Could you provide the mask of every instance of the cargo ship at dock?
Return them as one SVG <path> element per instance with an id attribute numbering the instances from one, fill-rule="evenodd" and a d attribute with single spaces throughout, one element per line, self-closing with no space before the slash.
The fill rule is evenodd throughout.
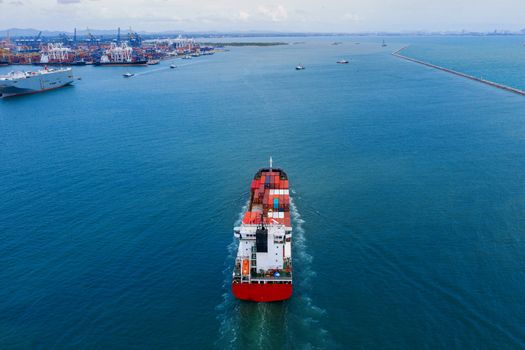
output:
<path id="1" fill-rule="evenodd" d="M 70 48 L 64 47 L 62 43 L 50 43 L 41 50 L 40 55 L 40 60 L 37 62 L 32 62 L 33 65 L 48 66 L 79 66 L 86 65 L 85 59 L 78 59 Z"/>
<path id="2" fill-rule="evenodd" d="M 289 299 L 292 295 L 292 230 L 290 212 L 290 201 L 288 175 L 281 169 L 272 167 L 272 161 L 270 157 L 270 167 L 260 169 L 255 175 L 251 183 L 250 200 L 248 208 L 244 215 L 240 226 L 234 228 L 234 236 L 239 240 L 239 244 L 232 278 L 232 293 L 238 299 L 257 302 L 271 302 Z"/>
<path id="3" fill-rule="evenodd" d="M 0 97 L 6 97 L 36 93 L 59 88 L 73 83 L 74 79 L 71 68 L 53 69 L 47 67 L 38 71 L 22 72 L 12 72 L 6 75 L 0 76 Z"/>
<path id="4" fill-rule="evenodd" d="M 148 60 L 134 57 L 133 52 L 133 48 L 129 46 L 125 43 L 119 45 L 112 43 L 109 49 L 107 49 L 101 57 L 99 61 L 94 62 L 94 66 L 145 66 L 148 64 Z"/>

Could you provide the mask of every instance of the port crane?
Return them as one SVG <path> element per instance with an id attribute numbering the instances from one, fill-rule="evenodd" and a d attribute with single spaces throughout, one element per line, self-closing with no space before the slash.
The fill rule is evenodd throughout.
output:
<path id="1" fill-rule="evenodd" d="M 86 28 L 88 38 L 85 39 L 85 41 L 93 45 L 100 47 L 100 42 L 101 40 L 95 36 L 90 32 L 89 28 Z"/>
<path id="2" fill-rule="evenodd" d="M 131 27 L 130 26 L 128 36 L 128 40 L 131 46 L 134 47 L 140 47 L 142 43 L 142 39 L 138 33 L 133 31 Z"/>

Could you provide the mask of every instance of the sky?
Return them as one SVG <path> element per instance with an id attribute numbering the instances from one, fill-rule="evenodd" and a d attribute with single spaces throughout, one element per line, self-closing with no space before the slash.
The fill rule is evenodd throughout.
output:
<path id="1" fill-rule="evenodd" d="M 35 28 L 43 30 L 72 31 L 74 27 L 81 29 L 89 28 L 96 29 L 132 28 L 137 31 L 266 31 L 305 32 L 353 32 L 381 31 L 396 32 L 421 30 L 430 31 L 464 30 L 471 31 L 491 31 L 495 29 L 522 30 L 525 26 L 525 0 L 267 0 L 62 0 L 0 0 L 0 29 L 15 28 Z"/>

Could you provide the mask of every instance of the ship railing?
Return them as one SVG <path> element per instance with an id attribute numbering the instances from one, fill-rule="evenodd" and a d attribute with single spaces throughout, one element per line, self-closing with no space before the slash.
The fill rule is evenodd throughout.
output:
<path id="1" fill-rule="evenodd" d="M 251 283 L 272 283 L 276 284 L 283 283 L 292 283 L 292 278 L 288 277 L 279 277 L 277 278 L 251 278 Z"/>
<path id="2" fill-rule="evenodd" d="M 292 271 L 288 271 L 279 269 L 280 270 L 272 270 L 272 272 L 251 272 L 251 278 L 275 279 L 284 278 L 291 278 L 292 276 Z M 275 276 L 274 274 L 276 271 L 279 275 L 280 276 Z"/>

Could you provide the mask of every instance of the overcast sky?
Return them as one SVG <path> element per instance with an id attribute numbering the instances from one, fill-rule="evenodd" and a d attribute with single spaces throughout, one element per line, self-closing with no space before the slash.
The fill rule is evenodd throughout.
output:
<path id="1" fill-rule="evenodd" d="M 520 30 L 525 27 L 525 0 L 278 0 L 140 0 L 0 0 L 0 29 L 14 27 L 72 31 L 73 26 L 83 30 L 87 27 L 99 29 L 126 28 L 130 26 L 139 31 L 183 30 L 188 31 L 241 31 L 254 30 L 279 31 L 356 32 L 364 31 L 465 30 L 486 31 L 496 29 Z"/>

